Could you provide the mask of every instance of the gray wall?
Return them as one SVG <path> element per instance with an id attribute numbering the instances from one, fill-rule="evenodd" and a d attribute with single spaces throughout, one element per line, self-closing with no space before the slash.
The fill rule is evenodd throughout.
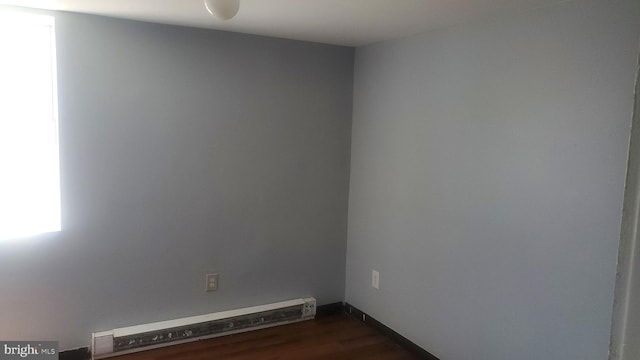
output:
<path id="1" fill-rule="evenodd" d="M 640 32 L 640 1 L 597 1 L 570 1 L 513 17 L 478 22 L 356 49 L 347 265 L 346 300 L 443 359 L 500 359 L 601 360 L 607 358 L 632 104 L 635 66 Z M 380 271 L 380 291 L 370 287 L 372 268 Z"/>
<path id="2" fill-rule="evenodd" d="M 621 239 L 618 254 L 618 260 L 613 315 L 611 342 L 611 360 L 636 360 L 640 358 L 640 249 L 639 243 L 640 217 L 640 73 L 637 72 L 636 76 L 634 109 L 630 145 L 621 231 Z M 640 71 L 640 63 L 637 67 Z"/>
<path id="3" fill-rule="evenodd" d="M 353 67 L 353 49 L 277 39 L 61 13 L 57 16 L 63 232 L 0 245 L 0 339 L 59 339 L 62 349 L 89 345 L 91 331 L 231 309 L 312 295 L 322 304 L 344 299 L 344 283 Z M 219 292 L 204 293 L 204 274 L 209 271 L 220 272 Z"/>

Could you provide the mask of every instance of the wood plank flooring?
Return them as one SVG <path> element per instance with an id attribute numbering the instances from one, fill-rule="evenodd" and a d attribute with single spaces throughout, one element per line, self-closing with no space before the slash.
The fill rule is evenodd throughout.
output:
<path id="1" fill-rule="evenodd" d="M 233 335 L 146 351 L 113 358 L 117 360 L 202 360 L 208 359 L 239 360 L 316 360 L 322 359 L 343 360 L 412 360 L 417 358 L 375 329 L 353 318 L 343 314 L 338 314 L 315 320 Z"/>

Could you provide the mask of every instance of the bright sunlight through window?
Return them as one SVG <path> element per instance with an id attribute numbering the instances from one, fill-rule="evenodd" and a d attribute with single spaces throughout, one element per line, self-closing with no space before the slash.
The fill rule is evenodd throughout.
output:
<path id="1" fill-rule="evenodd" d="M 60 231 L 60 191 L 58 149 L 54 19 L 48 16 L 5 12 L 0 12 L 0 240 L 21 238 L 47 232 Z"/>

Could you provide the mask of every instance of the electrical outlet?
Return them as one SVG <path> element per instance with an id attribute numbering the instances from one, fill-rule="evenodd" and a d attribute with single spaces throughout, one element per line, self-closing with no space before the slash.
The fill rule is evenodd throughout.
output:
<path id="1" fill-rule="evenodd" d="M 372 270 L 371 286 L 376 289 L 379 289 L 379 279 L 380 275 L 378 271 L 374 270 Z"/>
<path id="2" fill-rule="evenodd" d="M 207 292 L 216 291 L 218 288 L 218 273 L 209 273 L 211 274 L 206 274 L 206 285 L 205 289 Z"/>

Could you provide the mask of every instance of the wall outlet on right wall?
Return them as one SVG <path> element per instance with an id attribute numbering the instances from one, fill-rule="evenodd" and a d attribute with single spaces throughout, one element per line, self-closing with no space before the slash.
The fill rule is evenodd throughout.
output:
<path id="1" fill-rule="evenodd" d="M 379 279 L 380 275 L 378 271 L 376 270 L 372 270 L 371 282 L 371 286 L 376 289 L 379 289 Z"/>
<path id="2" fill-rule="evenodd" d="M 208 273 L 210 274 L 206 274 L 206 282 L 205 291 L 208 292 L 217 291 L 218 289 L 218 280 L 219 276 L 218 273 Z"/>

